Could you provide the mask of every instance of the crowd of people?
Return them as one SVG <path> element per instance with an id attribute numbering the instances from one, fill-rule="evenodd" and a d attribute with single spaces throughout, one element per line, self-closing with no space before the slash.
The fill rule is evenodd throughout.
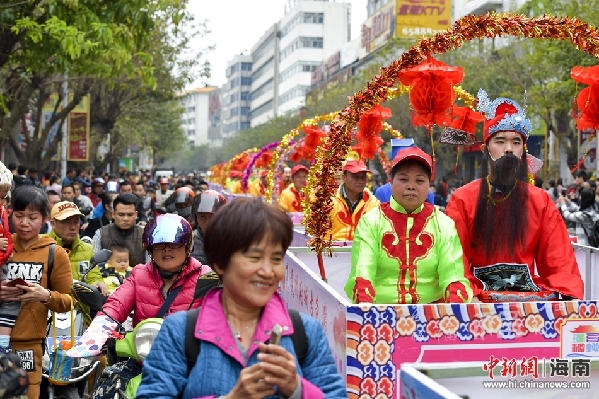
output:
<path id="1" fill-rule="evenodd" d="M 70 287 L 74 279 L 87 282 L 105 296 L 105 305 L 97 314 L 77 303 L 78 309 L 85 314 L 86 332 L 67 355 L 74 357 L 98 356 L 117 325 L 133 314 L 133 326 L 151 317 L 167 318 L 143 366 L 133 358 L 118 365 L 121 378 L 143 375 L 137 397 L 181 398 L 325 398 L 347 398 L 345 384 L 337 372 L 322 326 L 313 318 L 287 309 L 277 291 L 285 273 L 283 258 L 293 238 L 293 224 L 288 214 L 302 213 L 309 166 L 299 165 L 285 169 L 277 204 L 264 203 L 267 171 L 258 171 L 246 190 L 241 189 L 242 172 L 231 171 L 224 190 L 243 195 L 227 204 L 224 195 L 209 188 L 202 176 L 160 177 L 155 181 L 145 172 L 115 176 L 70 170 L 62 181 L 48 172 L 40 179 L 25 167 L 0 168 L 0 197 L 5 200 L 1 215 L 0 261 L 4 262 L 0 296 L 0 353 L 28 353 L 35 361 L 28 371 L 30 399 L 40 397 L 42 344 L 48 311 L 66 312 L 71 306 Z M 348 159 L 343 165 L 330 210 L 332 241 L 352 241 L 352 261 L 345 286 L 346 295 L 356 303 L 409 304 L 513 300 L 516 292 L 521 300 L 582 300 L 584 288 L 564 220 L 588 230 L 587 220 L 597 222 L 595 191 L 582 172 L 576 174 L 576 187 L 564 189 L 557 182 L 545 190 L 528 183 L 527 140 L 532 128 L 521 107 L 512 99 L 478 101 L 485 116 L 482 173 L 479 179 L 451 190 L 444 177 L 432 186 L 433 158 L 415 146 L 400 150 L 391 162 L 390 182 L 379 187 L 367 186 L 371 172 L 361 159 Z M 196 361 L 189 363 L 186 346 L 186 323 L 195 323 L 194 336 L 200 343 Z M 95 270 L 90 263 L 91 255 L 107 249 L 112 252 L 104 271 Z M 310 338 L 306 356 L 297 353 L 297 329 Z M 284 329 L 279 346 L 268 343 L 273 324 L 280 324 Z M 106 386 L 96 387 L 95 398 L 113 397 Z M 198 290 L 199 281 L 214 280 L 210 290 Z M 203 310 L 190 319 L 194 308 Z M 205 370 L 216 370 L 220 379 Z"/>

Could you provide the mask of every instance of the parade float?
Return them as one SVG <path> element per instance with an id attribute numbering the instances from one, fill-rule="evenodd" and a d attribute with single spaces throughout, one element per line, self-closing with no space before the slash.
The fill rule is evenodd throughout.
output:
<path id="1" fill-rule="evenodd" d="M 507 377 L 539 381 L 556 380 L 550 371 L 557 358 L 567 362 L 569 373 L 574 373 L 573 359 L 599 360 L 599 249 L 572 244 L 585 287 L 583 301 L 514 302 L 496 303 L 388 305 L 353 304 L 343 290 L 351 264 L 351 242 L 335 243 L 329 239 L 331 198 L 338 186 L 337 176 L 355 138 L 352 133 L 363 117 L 393 95 L 409 93 L 414 123 L 432 131 L 434 125 L 445 127 L 440 141 L 446 144 L 469 145 L 474 139 L 471 124 L 477 122 L 470 96 L 456 86 L 461 80 L 454 68 L 440 63 L 431 56 L 449 51 L 472 39 L 491 38 L 506 35 L 528 38 L 569 41 L 580 50 L 599 59 L 599 32 L 593 27 L 575 19 L 546 16 L 532 18 L 511 14 L 489 14 L 485 16 L 466 16 L 457 21 L 451 29 L 420 41 L 368 83 L 367 87 L 350 98 L 348 107 L 336 114 L 322 142 L 316 149 L 314 161 L 309 173 L 304 206 L 303 228 L 297 228 L 293 245 L 286 254 L 286 274 L 281 286 L 281 292 L 289 307 L 300 310 L 320 320 L 327 335 L 339 372 L 346 377 L 349 399 L 429 398 L 486 397 L 516 397 L 526 392 L 512 389 L 484 390 L 480 382 Z M 595 75 L 587 70 L 574 69 L 571 74 L 576 81 L 589 85 L 577 98 L 579 128 L 599 127 Z M 273 180 L 280 166 L 278 158 L 291 143 L 297 132 L 293 132 L 277 143 L 272 155 L 269 172 L 270 190 L 274 188 Z M 596 362 L 589 362 L 589 369 L 576 377 L 581 381 L 599 381 L 599 369 Z M 418 86 L 424 76 L 433 77 L 441 84 Z M 563 390 L 557 389 L 543 397 L 565 397 Z M 380 128 L 374 135 L 363 139 L 376 144 Z M 461 107 L 453 103 L 456 96 L 463 101 Z M 266 200 L 272 200 L 272 192 L 267 190 Z M 561 380 L 571 380 L 572 375 L 562 375 Z"/>

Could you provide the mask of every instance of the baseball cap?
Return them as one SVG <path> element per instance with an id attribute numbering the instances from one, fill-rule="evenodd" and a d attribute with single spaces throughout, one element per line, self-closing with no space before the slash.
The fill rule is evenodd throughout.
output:
<path id="1" fill-rule="evenodd" d="M 53 206 L 51 213 L 51 219 L 64 220 L 72 216 L 78 215 L 83 216 L 76 204 L 72 202 L 68 201 L 62 201 Z"/>
<path id="2" fill-rule="evenodd" d="M 346 163 L 343 167 L 342 172 L 347 171 L 351 173 L 370 172 L 371 172 L 363 162 L 359 160 L 350 160 L 346 162 Z"/>
<path id="3" fill-rule="evenodd" d="M 105 180 L 103 178 L 99 177 L 100 178 L 95 178 L 92 182 L 92 186 L 103 185 L 105 184 Z"/>
<path id="4" fill-rule="evenodd" d="M 159 184 L 169 184 L 169 182 L 168 178 L 164 177 L 162 177 L 161 179 L 160 177 Z"/>
<path id="5" fill-rule="evenodd" d="M 428 170 L 432 176 L 432 158 L 418 147 L 410 147 L 399 151 L 395 157 L 392 162 L 392 167 L 395 167 L 397 164 L 406 160 L 414 160 L 419 162 L 425 166 Z"/>
<path id="6" fill-rule="evenodd" d="M 302 165 L 296 165 L 296 167 L 295 165 L 291 171 L 291 176 L 294 176 L 297 172 L 302 171 L 310 172 L 306 166 Z"/>

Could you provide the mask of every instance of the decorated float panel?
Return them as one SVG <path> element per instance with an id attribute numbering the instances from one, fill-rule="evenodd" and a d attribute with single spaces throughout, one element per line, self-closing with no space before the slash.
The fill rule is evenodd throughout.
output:
<path id="1" fill-rule="evenodd" d="M 422 365 L 441 363 L 451 368 L 453 364 L 469 364 L 484 373 L 484 365 L 495 359 L 513 359 L 519 365 L 537 359 L 540 367 L 541 359 L 560 358 L 560 329 L 566 319 L 599 319 L 599 301 L 492 303 L 401 305 L 352 305 L 343 289 L 351 263 L 351 248 L 331 248 L 333 257 L 324 256 L 328 284 L 320 278 L 317 256 L 307 248 L 290 248 L 285 258 L 286 270 L 285 282 L 282 286 L 282 294 L 289 307 L 305 312 L 320 320 L 327 335 L 339 370 L 346 378 L 349 397 L 363 399 L 372 398 L 383 399 L 399 397 L 400 382 L 399 373 L 403 364 Z M 599 358 L 599 344 L 596 352 L 592 345 L 589 352 L 583 351 L 582 355 Z"/>

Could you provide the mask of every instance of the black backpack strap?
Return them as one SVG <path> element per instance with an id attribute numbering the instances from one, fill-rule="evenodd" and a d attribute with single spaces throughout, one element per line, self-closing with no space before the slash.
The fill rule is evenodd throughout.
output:
<path id="1" fill-rule="evenodd" d="M 52 243 L 54 244 L 50 244 L 49 248 L 48 257 L 47 264 L 48 262 L 47 275 L 47 287 L 51 292 L 51 274 L 53 269 L 54 263 L 55 250 L 56 244 Z"/>
<path id="2" fill-rule="evenodd" d="M 171 290 L 167 296 L 164 303 L 163 304 L 160 308 L 155 317 L 158 318 L 164 318 L 164 317 L 170 308 L 170 307 L 179 293 L 183 287 L 183 285 L 181 285 Z"/>
<path id="3" fill-rule="evenodd" d="M 303 367 L 304 361 L 307 355 L 308 351 L 308 339 L 306 335 L 305 328 L 300 314 L 297 310 L 293 309 L 288 309 L 288 312 L 292 321 L 294 332 L 291 337 L 298 361 L 300 367 Z"/>
<path id="4" fill-rule="evenodd" d="M 187 311 L 186 318 L 187 323 L 186 324 L 184 346 L 185 352 L 185 356 L 187 361 L 187 365 L 188 375 L 195 364 L 200 352 L 200 340 L 195 337 L 195 328 L 199 314 L 200 308 L 198 308 L 191 310 Z"/>

